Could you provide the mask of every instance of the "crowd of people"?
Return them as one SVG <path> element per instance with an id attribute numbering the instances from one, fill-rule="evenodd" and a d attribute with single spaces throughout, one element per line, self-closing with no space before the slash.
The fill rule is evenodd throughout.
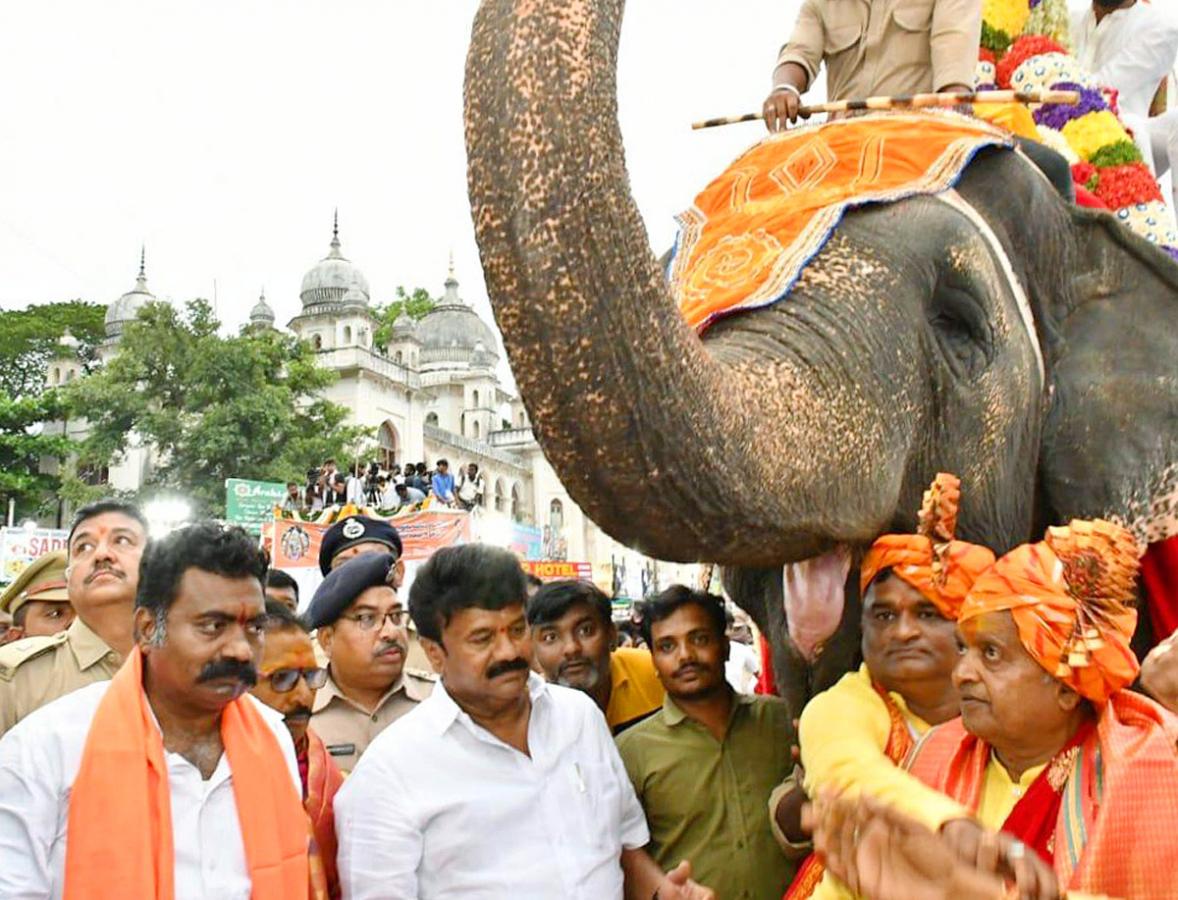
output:
<path id="1" fill-rule="evenodd" d="M 286 483 L 287 493 L 280 506 L 283 513 L 313 517 L 332 507 L 342 508 L 347 505 L 370 508 L 391 514 L 404 510 L 420 508 L 428 499 L 442 506 L 470 511 L 485 504 L 485 481 L 477 463 L 471 462 L 461 467 L 455 476 L 447 459 L 438 459 L 435 468 L 430 470 L 426 462 L 393 465 L 387 470 L 379 462 L 355 463 L 347 472 L 339 469 L 335 460 L 328 458 L 321 466 L 307 470 L 305 482 L 290 481 Z"/>
<path id="2" fill-rule="evenodd" d="M 326 577 L 300 616 L 297 583 L 268 564 L 254 537 L 214 522 L 191 524 L 153 542 L 138 508 L 117 500 L 79 510 L 64 553 L 38 560 L 4 594 L 5 605 L 63 604 L 73 616 L 67 629 L 0 647 L 0 892 L 3 897 L 108 896 L 94 885 L 117 885 L 118 896 L 380 898 L 481 896 L 618 898 L 945 897 L 1061 896 L 1170 897 L 1178 853 L 1178 716 L 1132 687 L 1139 668 L 1129 648 L 1137 549 L 1127 532 L 1112 523 L 1075 521 L 1001 557 L 954 537 L 960 484 L 943 474 L 927 492 L 918 533 L 884 535 L 868 550 L 861 567 L 863 665 L 795 714 L 776 696 L 744 693 L 730 681 L 736 624 L 721 597 L 678 584 L 652 597 L 637 616 L 644 647 L 622 647 L 608 596 L 588 581 L 530 582 L 513 553 L 477 543 L 441 549 L 418 571 L 405 603 L 401 537 L 388 521 L 352 515 L 328 530 L 319 560 Z M 1173 684 L 1178 664 L 1172 641 L 1152 653 L 1150 685 Z"/>

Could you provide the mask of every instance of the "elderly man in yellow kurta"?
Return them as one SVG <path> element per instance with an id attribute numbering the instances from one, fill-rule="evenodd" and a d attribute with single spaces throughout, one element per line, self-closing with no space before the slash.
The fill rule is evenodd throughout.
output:
<path id="1" fill-rule="evenodd" d="M 764 117 L 769 130 L 778 130 L 797 119 L 802 95 L 811 88 L 822 63 L 826 66 L 828 100 L 847 100 L 883 95 L 906 95 L 936 91 L 964 91 L 972 88 L 981 30 L 981 0 L 805 0 L 790 38 L 780 51 L 773 77 L 773 88 L 764 104 Z"/>
<path id="2" fill-rule="evenodd" d="M 812 796 L 822 787 L 867 792 L 915 817 L 932 829 L 969 815 L 961 805 L 919 783 L 898 766 L 916 743 L 932 726 L 959 716 L 959 703 L 951 678 L 958 658 L 955 623 L 958 611 L 975 579 L 994 562 L 994 554 L 984 547 L 954 539 L 960 491 L 959 479 L 942 472 L 925 495 L 918 534 L 887 534 L 877 540 L 863 561 L 861 576 L 864 604 L 862 624 L 864 665 L 812 700 L 800 718 L 800 740 L 807 792 Z M 788 898 L 852 896 L 811 854 L 786 894 Z M 770 799 L 779 841 L 787 840 L 779 827 L 786 824 L 778 813 L 789 789 L 787 781 Z"/>

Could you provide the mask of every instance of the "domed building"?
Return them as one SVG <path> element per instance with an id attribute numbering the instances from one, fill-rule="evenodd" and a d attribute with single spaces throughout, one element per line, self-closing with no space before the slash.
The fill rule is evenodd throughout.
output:
<path id="1" fill-rule="evenodd" d="M 341 253 L 337 210 L 333 220 L 333 234 L 327 255 L 306 272 L 301 282 L 300 299 L 305 312 L 312 313 L 319 307 L 347 302 L 356 305 L 367 306 L 370 297 L 368 283 L 362 272 Z"/>
<path id="2" fill-rule="evenodd" d="M 362 462 L 378 461 L 385 467 L 424 462 L 432 469 L 440 458 L 448 460 L 455 475 L 470 463 L 477 463 L 486 486 L 482 505 L 488 515 L 511 527 L 513 546 L 528 542 L 530 556 L 602 562 L 622 550 L 595 528 L 568 496 L 535 440 L 522 401 L 504 388 L 500 375 L 503 358 L 496 329 L 462 297 L 452 258 L 440 300 L 420 321 L 403 312 L 393 324 L 384 347 L 374 341 L 380 327 L 369 283 L 359 265 L 343 255 L 338 214 L 334 215 L 328 253 L 306 270 L 299 287 L 299 311 L 286 327 L 313 348 L 319 365 L 337 375 L 323 396 L 349 410 L 349 423 L 371 428 L 375 443 Z M 104 363 L 116 354 L 127 323 L 134 321 L 145 304 L 158 300 L 148 289 L 142 251 L 135 287 L 112 302 L 106 313 L 106 339 L 99 354 Z M 152 449 L 132 440 L 122 455 L 100 477 L 118 490 L 136 492 L 150 477 L 153 466 Z M 66 337 L 49 370 L 50 384 L 61 384 L 80 375 L 75 346 Z M 249 309 L 246 331 L 276 328 L 275 312 L 263 291 Z M 48 426 L 81 439 L 87 425 L 81 418 Z"/>
<path id="3" fill-rule="evenodd" d="M 158 299 L 148 290 L 145 271 L 145 246 L 141 250 L 140 265 L 134 288 L 127 292 L 111 303 L 107 309 L 104 320 L 106 335 L 104 349 L 111 348 L 119 340 L 126 324 L 136 320 L 140 310 L 150 303 L 154 302 Z"/>

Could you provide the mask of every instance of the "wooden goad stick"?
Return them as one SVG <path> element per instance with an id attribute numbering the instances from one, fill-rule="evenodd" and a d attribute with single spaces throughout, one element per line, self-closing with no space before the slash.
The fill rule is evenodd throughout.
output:
<path id="1" fill-rule="evenodd" d="M 872 110 L 915 109 L 954 106 L 978 103 L 1009 103 L 1038 104 L 1045 103 L 1074 105 L 1080 101 L 1081 96 L 1078 91 L 1050 90 L 1040 92 L 1000 91 L 930 93 L 907 96 L 887 96 L 873 97 L 862 100 L 846 100 L 803 106 L 799 110 L 799 117 L 825 113 Z M 763 119 L 763 113 L 751 113 L 745 115 L 704 120 L 693 123 L 692 128 L 696 130 Z"/>

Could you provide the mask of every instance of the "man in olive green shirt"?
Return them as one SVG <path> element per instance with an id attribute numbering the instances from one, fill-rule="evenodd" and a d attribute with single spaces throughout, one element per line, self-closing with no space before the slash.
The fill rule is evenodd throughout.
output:
<path id="1" fill-rule="evenodd" d="M 738 695 L 725 680 L 725 663 L 728 653 L 723 600 L 706 593 L 675 585 L 647 604 L 643 631 L 666 695 L 662 709 L 616 738 L 619 751 L 647 819 L 651 835 L 650 853 L 663 868 L 690 858 L 694 877 L 726 900 L 780 898 L 794 874 L 794 864 L 783 855 L 772 834 L 766 806 L 771 791 L 789 774 L 793 724 L 786 704 L 777 698 Z"/>

